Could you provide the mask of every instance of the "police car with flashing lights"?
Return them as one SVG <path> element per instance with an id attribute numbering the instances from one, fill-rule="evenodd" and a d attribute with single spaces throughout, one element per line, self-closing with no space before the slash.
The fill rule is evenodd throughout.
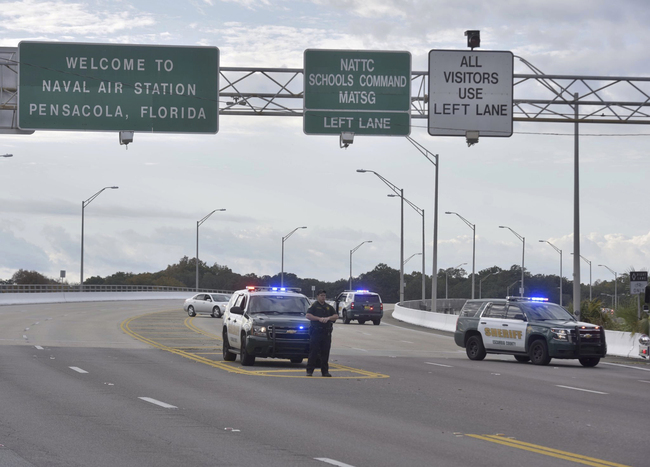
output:
<path id="1" fill-rule="evenodd" d="M 466 349 L 467 356 L 472 360 L 483 360 L 487 354 L 512 354 L 518 362 L 531 362 L 537 365 L 547 365 L 552 358 L 567 359 L 577 359 L 584 367 L 595 367 L 606 354 L 605 330 L 600 326 L 589 323 L 577 321 L 566 309 L 543 298 L 508 297 L 504 299 L 490 299 L 468 300 L 463 307 L 458 318 L 454 337 L 456 344 Z"/>
<path id="2" fill-rule="evenodd" d="M 365 324 L 366 321 L 372 321 L 374 325 L 379 325 L 383 316 L 383 304 L 379 294 L 365 290 L 348 290 L 339 294 L 335 300 L 335 309 L 345 324 L 349 324 L 351 320 L 357 320 L 359 324 Z"/>
<path id="3" fill-rule="evenodd" d="M 222 333 L 223 341 L 223 360 L 234 361 L 238 353 L 243 366 L 253 366 L 257 357 L 289 359 L 293 363 L 300 363 L 309 356 L 309 322 L 305 316 L 310 304 L 308 298 L 295 288 L 250 286 L 245 289 L 234 292 L 224 312 Z"/>

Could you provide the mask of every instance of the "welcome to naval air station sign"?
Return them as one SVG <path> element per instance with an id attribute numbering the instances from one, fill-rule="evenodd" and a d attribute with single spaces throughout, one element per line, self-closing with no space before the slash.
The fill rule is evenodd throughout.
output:
<path id="1" fill-rule="evenodd" d="M 218 129 L 218 104 L 219 50 L 215 47 L 191 47 L 35 42 L 23 41 L 18 46 L 19 64 L 18 127 L 25 130 L 65 130 L 174 132 L 181 133 L 216 133 Z"/>

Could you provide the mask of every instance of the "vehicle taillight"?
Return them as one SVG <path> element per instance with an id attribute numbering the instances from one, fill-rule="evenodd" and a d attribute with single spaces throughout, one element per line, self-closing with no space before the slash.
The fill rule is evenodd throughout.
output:
<path id="1" fill-rule="evenodd" d="M 383 304 L 384 303 L 380 304 L 380 310 L 383 311 Z"/>
<path id="2" fill-rule="evenodd" d="M 350 306 L 351 309 L 354 309 L 354 302 L 352 302 Z"/>
<path id="3" fill-rule="evenodd" d="M 374 306 L 371 305 L 370 307 L 370 311 L 374 311 Z"/>

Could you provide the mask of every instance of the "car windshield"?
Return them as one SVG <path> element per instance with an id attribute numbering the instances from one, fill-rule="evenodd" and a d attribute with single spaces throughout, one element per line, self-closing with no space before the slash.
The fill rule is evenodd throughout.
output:
<path id="1" fill-rule="evenodd" d="M 519 304 L 526 313 L 529 320 L 570 320 L 575 321 L 575 318 L 566 310 L 558 305 L 551 303 L 520 303 Z"/>
<path id="2" fill-rule="evenodd" d="M 213 301 L 222 302 L 227 302 L 230 300 L 230 296 L 223 294 L 211 294 L 212 299 Z"/>
<path id="3" fill-rule="evenodd" d="M 250 299 L 249 310 L 250 314 L 275 312 L 277 314 L 298 314 L 305 315 L 309 307 L 309 303 L 306 297 L 279 295 L 267 295 L 265 296 L 252 296 Z"/>
<path id="4" fill-rule="evenodd" d="M 354 302 L 369 303 L 380 303 L 380 300 L 378 295 L 372 294 L 355 294 Z"/>

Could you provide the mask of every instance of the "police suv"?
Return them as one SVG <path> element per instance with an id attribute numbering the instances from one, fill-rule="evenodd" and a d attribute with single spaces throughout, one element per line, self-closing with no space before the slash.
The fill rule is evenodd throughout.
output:
<path id="1" fill-rule="evenodd" d="M 273 287 L 251 287 L 234 292 L 224 312 L 222 333 L 223 341 L 223 360 L 234 361 L 239 353 L 242 366 L 254 366 L 256 357 L 289 359 L 293 363 L 300 363 L 309 356 L 309 322 L 305 316 L 310 304 L 306 296 L 300 293 L 300 289 Z"/>
<path id="2" fill-rule="evenodd" d="M 531 362 L 537 365 L 547 365 L 552 358 L 569 359 L 578 359 L 584 367 L 595 367 L 606 354 L 605 330 L 600 326 L 584 322 L 579 322 L 566 309 L 543 298 L 508 297 L 504 299 L 491 299 L 469 300 L 464 305 L 457 322 L 454 338 L 457 345 L 466 348 L 467 357 L 473 360 L 483 360 L 487 353 L 513 355 L 518 362 Z"/>
<path id="3" fill-rule="evenodd" d="M 374 325 L 379 325 L 383 316 L 383 304 L 379 294 L 371 292 L 367 290 L 348 290 L 339 294 L 335 300 L 335 309 L 345 324 L 349 324 L 351 320 L 356 320 L 361 324 L 365 324 L 366 321 L 372 321 Z"/>

